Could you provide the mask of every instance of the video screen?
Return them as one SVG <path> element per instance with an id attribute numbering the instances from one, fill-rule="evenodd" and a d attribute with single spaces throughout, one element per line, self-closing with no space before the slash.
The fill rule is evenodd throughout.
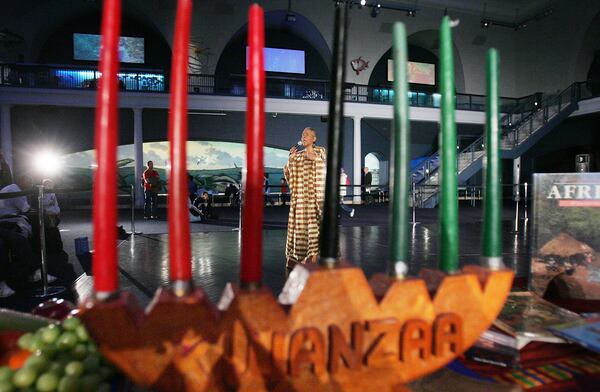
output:
<path id="1" fill-rule="evenodd" d="M 408 61 L 408 71 L 409 83 L 421 84 L 430 85 L 435 85 L 436 82 L 435 77 L 435 64 Z M 388 58 L 388 81 L 394 81 L 393 68 L 393 60 Z"/>
<path id="2" fill-rule="evenodd" d="M 301 74 L 305 74 L 305 52 L 301 50 L 297 50 L 274 48 L 268 48 L 264 48 L 264 53 L 265 71 L 270 72 L 290 73 Z M 247 70 L 249 61 L 248 56 L 250 48 L 246 47 L 246 68 Z"/>
<path id="3" fill-rule="evenodd" d="M 101 36 L 94 34 L 88 34 L 74 33 L 73 38 L 74 60 L 98 61 L 100 52 Z M 138 63 L 142 64 L 145 62 L 144 53 L 144 38 L 128 37 L 120 37 L 119 44 L 119 58 L 122 63 Z"/>

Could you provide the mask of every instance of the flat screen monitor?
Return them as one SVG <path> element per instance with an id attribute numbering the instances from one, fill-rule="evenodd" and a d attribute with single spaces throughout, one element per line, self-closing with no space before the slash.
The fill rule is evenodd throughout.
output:
<path id="1" fill-rule="evenodd" d="M 276 48 L 270 48 L 266 47 L 264 50 L 265 71 L 270 72 L 305 74 L 305 52 L 301 50 L 297 50 Z M 248 67 L 248 60 L 249 48 L 246 46 L 246 70 Z"/>
<path id="2" fill-rule="evenodd" d="M 74 60 L 98 61 L 99 59 L 101 36 L 96 34 L 90 34 L 74 33 L 73 38 Z M 145 62 L 144 53 L 144 38 L 130 37 L 120 37 L 119 44 L 119 57 L 121 62 L 126 63 L 138 63 L 142 64 Z"/>
<path id="3" fill-rule="evenodd" d="M 435 85 L 436 81 L 435 78 L 435 64 L 416 62 L 408 61 L 408 71 L 409 83 L 421 84 L 430 85 Z M 393 60 L 388 58 L 388 81 L 394 81 L 393 68 Z"/>

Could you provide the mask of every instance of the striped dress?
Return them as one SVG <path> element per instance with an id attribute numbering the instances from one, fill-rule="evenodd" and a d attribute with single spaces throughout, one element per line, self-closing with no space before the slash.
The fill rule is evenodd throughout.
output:
<path id="1" fill-rule="evenodd" d="M 319 254 L 319 236 L 323 205 L 326 168 L 326 150 L 321 147 L 313 147 L 317 158 L 313 161 L 306 156 L 306 150 L 297 153 L 289 158 L 288 162 L 284 167 L 284 174 L 289 186 L 291 194 L 291 201 L 287 232 L 286 251 L 287 267 L 291 268 L 297 263 L 304 263 L 312 257 Z"/>

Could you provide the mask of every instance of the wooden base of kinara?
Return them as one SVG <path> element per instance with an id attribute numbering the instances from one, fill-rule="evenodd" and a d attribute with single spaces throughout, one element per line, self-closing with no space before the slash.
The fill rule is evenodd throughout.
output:
<path id="1" fill-rule="evenodd" d="M 305 272 L 304 288 L 294 304 L 289 307 L 280 306 L 268 289 L 243 290 L 230 286 L 228 308 L 218 314 L 199 288 L 189 296 L 178 298 L 165 289 L 160 291 L 146 313 L 132 305 L 127 294 L 108 302 L 90 303 L 83 307 L 81 315 L 104 354 L 137 383 L 165 391 L 239 390 L 244 391 L 406 391 L 403 385 L 438 369 L 454 359 L 475 342 L 497 316 L 510 290 L 513 276 L 512 271 L 491 271 L 475 266 L 466 267 L 461 273 L 436 279 L 434 293 L 426 279 L 395 279 L 380 275 L 368 282 L 360 268 L 347 266 L 331 269 L 309 266 Z"/>

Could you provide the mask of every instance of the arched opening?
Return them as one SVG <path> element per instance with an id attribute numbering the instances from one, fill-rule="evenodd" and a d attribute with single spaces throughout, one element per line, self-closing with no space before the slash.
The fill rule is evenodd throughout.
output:
<path id="1" fill-rule="evenodd" d="M 420 67 L 425 68 L 424 77 L 421 78 L 424 83 L 410 83 L 409 87 L 410 91 L 417 92 L 423 92 L 432 93 L 438 90 L 437 86 L 438 82 L 438 57 L 430 51 L 418 46 L 408 45 L 408 53 L 409 61 L 416 64 L 416 67 Z M 383 86 L 390 87 L 392 83 L 390 76 L 390 70 L 392 58 L 392 48 L 390 48 L 379 60 L 374 67 L 369 80 L 369 86 Z M 411 75 L 411 67 L 412 63 L 409 67 L 409 75 Z M 409 81 L 415 80 L 414 77 L 409 77 Z"/>
<path id="2" fill-rule="evenodd" d="M 307 18 L 297 13 L 295 22 L 287 21 L 287 11 L 281 10 L 265 12 L 265 46 L 270 48 L 289 49 L 304 52 L 304 73 L 293 73 L 267 72 L 267 76 L 303 79 L 314 79 L 327 80 L 329 76 L 329 64 L 331 53 L 326 42 L 316 27 Z M 215 73 L 218 82 L 222 83 L 233 75 L 244 75 L 246 62 L 247 28 L 247 24 L 239 29 L 232 37 L 222 52 L 216 66 Z"/>
<path id="3" fill-rule="evenodd" d="M 90 66 L 97 66 L 97 60 L 84 60 L 78 59 L 74 52 L 75 39 L 74 34 L 80 34 L 99 35 L 101 19 L 100 9 L 77 17 L 64 23 L 50 34 L 40 49 L 36 62 L 44 64 L 66 64 Z M 123 62 L 121 67 L 137 68 L 169 71 L 170 67 L 171 51 L 168 43 L 159 31 L 136 17 L 127 14 L 123 16 L 121 37 L 139 38 L 135 42 L 142 47 L 140 55 L 141 62 L 137 61 L 130 63 Z M 139 41 L 140 37 L 144 41 Z"/>
<path id="4" fill-rule="evenodd" d="M 435 30 L 424 30 L 411 35 L 407 38 L 408 46 L 408 53 L 409 61 L 418 63 L 425 64 L 423 74 L 430 73 L 432 68 L 426 65 L 433 65 L 433 84 L 411 83 L 409 87 L 411 91 L 433 93 L 438 91 L 439 76 L 439 31 Z M 392 83 L 388 76 L 388 60 L 392 60 L 392 47 L 377 61 L 374 67 L 369 80 L 369 85 L 392 87 Z M 454 47 L 455 87 L 457 92 L 464 92 L 465 84 L 462 64 L 459 53 L 455 45 Z M 414 78 L 417 80 L 423 78 Z"/>
<path id="5" fill-rule="evenodd" d="M 381 159 L 382 155 L 376 152 L 369 152 L 365 157 L 365 167 L 368 168 L 372 175 L 372 185 L 376 186 L 379 185 L 385 185 L 389 183 L 389 162 Z"/>

